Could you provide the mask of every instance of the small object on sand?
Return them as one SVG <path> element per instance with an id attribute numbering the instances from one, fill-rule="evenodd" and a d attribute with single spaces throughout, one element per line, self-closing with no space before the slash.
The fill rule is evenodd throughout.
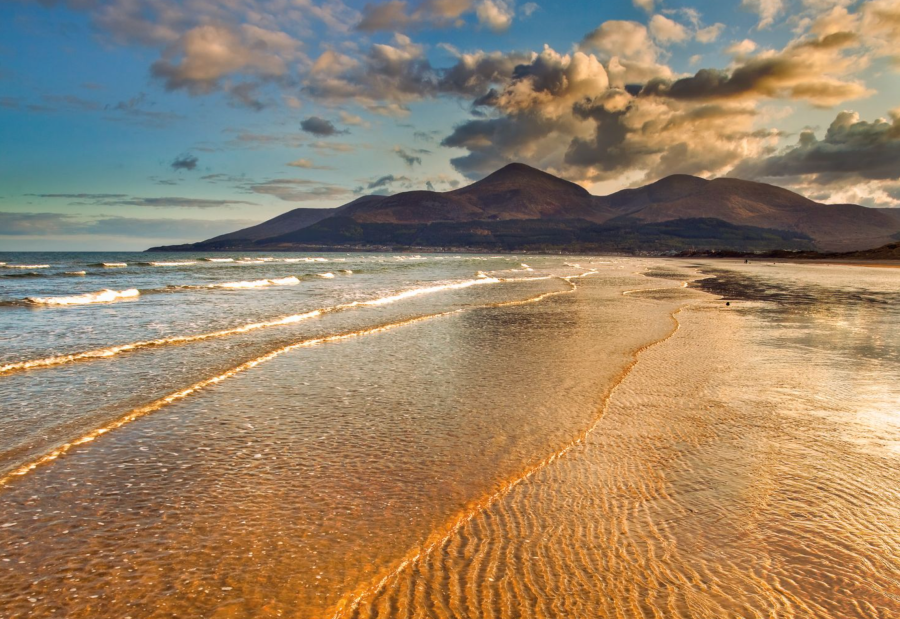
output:
<path id="1" fill-rule="evenodd" d="M 730 306 L 730 302 L 726 302 L 726 306 Z"/>

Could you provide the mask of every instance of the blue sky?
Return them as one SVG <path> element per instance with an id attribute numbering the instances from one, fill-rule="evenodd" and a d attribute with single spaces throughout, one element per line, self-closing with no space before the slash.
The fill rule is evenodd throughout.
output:
<path id="1" fill-rule="evenodd" d="M 336 206 L 363 194 L 431 188 L 442 192 L 478 178 L 510 161 L 522 161 L 580 183 L 598 195 L 681 172 L 709 177 L 731 175 L 782 185 L 821 201 L 900 206 L 900 0 L 776 0 L 569 2 L 493 0 L 414 0 L 371 3 L 309 0 L 82 0 L 30 2 L 22 0 L 0 5 L 0 250 L 141 249 L 154 244 L 194 241 L 260 221 L 294 208 Z"/>

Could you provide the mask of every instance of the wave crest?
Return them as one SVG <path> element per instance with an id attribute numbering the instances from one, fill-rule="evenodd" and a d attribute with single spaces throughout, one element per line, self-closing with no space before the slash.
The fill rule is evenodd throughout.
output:
<path id="1" fill-rule="evenodd" d="M 119 291 L 109 289 L 106 289 L 95 292 L 77 295 L 58 297 L 28 297 L 23 300 L 27 303 L 38 305 L 71 305 L 82 304 L 105 303 L 113 302 L 125 299 L 137 298 L 141 293 L 136 289 L 130 289 Z"/>

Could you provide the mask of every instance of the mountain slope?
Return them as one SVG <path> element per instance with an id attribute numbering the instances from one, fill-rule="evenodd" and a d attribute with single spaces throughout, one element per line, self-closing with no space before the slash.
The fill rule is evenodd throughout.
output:
<path id="1" fill-rule="evenodd" d="M 593 196 L 579 185 L 515 162 L 468 186 L 447 192 L 411 191 L 389 196 L 364 196 L 335 209 L 296 209 L 255 226 L 190 245 L 155 249 L 202 250 L 233 249 L 286 250 L 300 246 L 407 246 L 552 249 L 667 251 L 689 248 L 760 250 L 791 249 L 816 249 L 828 251 L 867 249 L 891 242 L 900 231 L 900 218 L 886 211 L 854 205 L 824 205 L 777 186 L 729 178 L 708 180 L 686 175 L 673 175 L 643 187 L 620 191 L 607 196 Z"/>
<path id="2" fill-rule="evenodd" d="M 689 218 L 713 217 L 735 224 L 794 231 L 809 235 L 820 249 L 831 251 L 872 248 L 892 241 L 891 235 L 900 229 L 900 222 L 878 210 L 855 205 L 832 205 L 820 204 L 780 187 L 738 179 L 722 178 L 707 181 L 690 177 L 669 177 L 639 190 L 626 190 L 604 198 L 621 213 L 644 222 L 658 222 Z"/>

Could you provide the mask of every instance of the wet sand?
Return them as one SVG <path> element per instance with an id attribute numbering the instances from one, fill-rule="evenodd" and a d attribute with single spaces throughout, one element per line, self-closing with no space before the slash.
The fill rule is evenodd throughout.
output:
<path id="1" fill-rule="evenodd" d="M 725 272 L 716 264 L 642 260 L 569 283 L 551 278 L 501 300 L 467 296 L 452 312 L 406 317 L 392 328 L 290 349 L 148 412 L 42 463 L 3 487 L 0 511 L 0 616 L 19 617 L 493 617 L 804 617 L 889 619 L 900 614 L 900 488 L 900 375 L 895 314 L 897 290 L 889 273 L 753 266 Z M 699 270 L 719 277 L 687 286 Z"/>
<path id="2" fill-rule="evenodd" d="M 801 355 L 771 348 L 771 326 L 695 294 L 692 304 L 677 315 L 681 327 L 672 337 L 646 349 L 612 394 L 606 412 L 584 441 L 520 483 L 386 581 L 363 589 L 335 617 L 735 617 L 884 618 L 900 616 L 900 501 L 897 426 L 876 431 L 864 421 L 847 425 L 847 407 L 866 408 L 865 399 L 852 396 L 854 371 L 839 379 L 824 366 L 817 371 L 798 372 Z"/>

